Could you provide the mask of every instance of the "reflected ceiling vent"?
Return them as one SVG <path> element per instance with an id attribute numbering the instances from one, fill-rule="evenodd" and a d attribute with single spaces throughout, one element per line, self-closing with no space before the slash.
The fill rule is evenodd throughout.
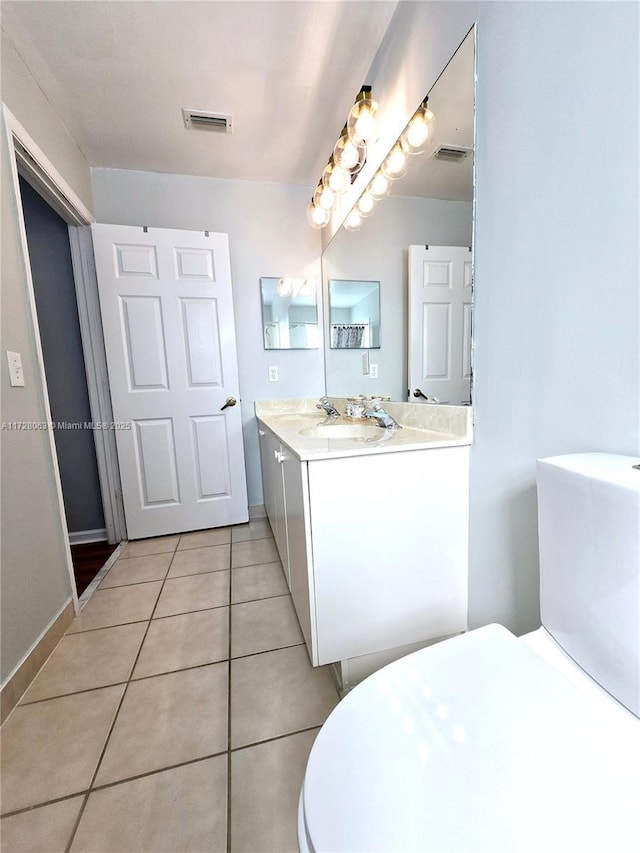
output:
<path id="1" fill-rule="evenodd" d="M 432 158 L 442 161 L 456 163 L 465 160 L 473 151 L 473 149 L 463 147 L 446 145 L 442 145 L 437 147 L 431 155 Z"/>
<path id="2" fill-rule="evenodd" d="M 196 110 L 182 109 L 185 128 L 189 130 L 202 130 L 213 131 L 221 133 L 232 133 L 232 116 L 230 115 Z"/>

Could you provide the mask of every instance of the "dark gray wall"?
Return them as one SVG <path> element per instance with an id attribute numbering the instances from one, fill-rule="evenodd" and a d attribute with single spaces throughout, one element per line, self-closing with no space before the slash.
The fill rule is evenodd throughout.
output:
<path id="1" fill-rule="evenodd" d="M 20 178 L 20 184 L 38 318 L 53 423 L 87 423 L 91 419 L 77 308 L 67 225 L 30 185 Z M 90 429 L 58 429 L 54 432 L 69 533 L 105 528 L 93 435 Z"/>

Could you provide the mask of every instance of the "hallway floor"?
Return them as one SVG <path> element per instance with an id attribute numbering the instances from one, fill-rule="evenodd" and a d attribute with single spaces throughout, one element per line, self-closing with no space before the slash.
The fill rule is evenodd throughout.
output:
<path id="1" fill-rule="evenodd" d="M 2 800 L 1 845 L 3 853 L 80 851 L 126 853 L 245 851 L 256 853 L 296 851 L 296 804 L 308 754 L 319 728 L 339 699 L 328 669 L 311 667 L 267 520 L 261 518 L 245 525 L 129 543 L 2 727 Z"/>

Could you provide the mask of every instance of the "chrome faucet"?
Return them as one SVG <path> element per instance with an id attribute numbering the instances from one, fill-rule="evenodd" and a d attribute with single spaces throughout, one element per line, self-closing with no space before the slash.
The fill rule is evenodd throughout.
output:
<path id="1" fill-rule="evenodd" d="M 336 418 L 340 416 L 340 414 L 326 396 L 323 396 L 316 405 L 316 408 L 324 410 L 330 418 Z"/>
<path id="2" fill-rule="evenodd" d="M 391 416 L 383 408 L 380 400 L 372 400 L 367 406 L 364 413 L 364 417 L 371 418 L 375 420 L 378 426 L 385 429 L 394 430 L 402 428 L 400 424 Z"/>

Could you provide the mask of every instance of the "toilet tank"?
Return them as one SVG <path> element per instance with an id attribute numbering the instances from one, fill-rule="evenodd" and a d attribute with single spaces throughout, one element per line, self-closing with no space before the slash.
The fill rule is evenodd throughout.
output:
<path id="1" fill-rule="evenodd" d="M 636 715 L 640 717 L 640 471 L 632 466 L 640 464 L 639 458 L 602 453 L 584 453 L 540 459 L 537 463 L 541 619 L 545 628 L 561 646 L 592 678 Z"/>

